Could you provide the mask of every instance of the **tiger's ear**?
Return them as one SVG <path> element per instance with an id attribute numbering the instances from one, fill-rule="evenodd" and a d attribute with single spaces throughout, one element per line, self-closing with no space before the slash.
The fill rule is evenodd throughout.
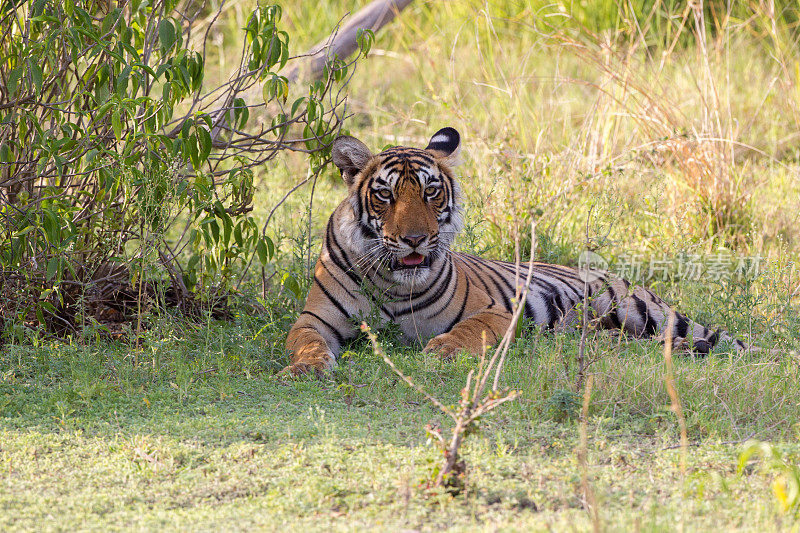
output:
<path id="1" fill-rule="evenodd" d="M 434 157 L 442 162 L 449 167 L 453 167 L 461 164 L 461 159 L 460 134 L 453 127 L 445 127 L 436 132 L 430 140 L 426 150 L 430 152 Z"/>
<path id="2" fill-rule="evenodd" d="M 352 185 L 356 176 L 366 165 L 372 157 L 372 154 L 365 144 L 351 136 L 344 135 L 339 137 L 333 142 L 332 149 L 332 158 L 334 163 L 340 170 L 343 178 L 348 186 Z"/>

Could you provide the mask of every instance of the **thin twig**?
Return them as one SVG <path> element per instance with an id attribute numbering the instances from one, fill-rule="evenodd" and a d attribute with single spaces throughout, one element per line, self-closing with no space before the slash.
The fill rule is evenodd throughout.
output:
<path id="1" fill-rule="evenodd" d="M 415 390 L 422 394 L 429 401 L 441 410 L 445 414 L 456 420 L 456 416 L 453 411 L 418 385 L 409 377 L 405 375 L 402 371 L 398 369 L 394 363 L 386 354 L 369 327 L 366 323 L 361 323 L 361 330 L 367 334 L 373 346 L 373 349 L 395 373 L 399 377 L 407 384 Z"/>

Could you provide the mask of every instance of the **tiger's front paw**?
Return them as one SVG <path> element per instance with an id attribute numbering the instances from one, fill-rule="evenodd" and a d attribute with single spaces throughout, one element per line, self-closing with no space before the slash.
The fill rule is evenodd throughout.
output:
<path id="1" fill-rule="evenodd" d="M 423 353 L 432 353 L 437 355 L 443 359 L 449 359 L 453 357 L 458 353 L 462 351 L 472 351 L 469 346 L 464 346 L 455 336 L 450 333 L 443 333 L 431 339 L 424 348 Z"/>
<path id="2" fill-rule="evenodd" d="M 328 369 L 323 365 L 301 362 L 296 362 L 283 368 L 277 375 L 283 378 L 297 378 L 305 376 L 313 376 L 319 379 L 324 378 Z"/>
<path id="3" fill-rule="evenodd" d="M 306 375 L 311 375 L 320 379 L 325 377 L 333 368 L 336 364 L 334 355 L 327 348 L 315 343 L 310 343 L 296 350 L 292 358 L 292 363 L 280 371 L 278 375 L 284 377 L 300 377 Z"/>

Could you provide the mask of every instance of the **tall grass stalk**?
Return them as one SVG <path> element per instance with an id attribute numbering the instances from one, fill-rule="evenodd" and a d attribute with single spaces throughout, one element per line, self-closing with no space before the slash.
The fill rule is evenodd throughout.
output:
<path id="1" fill-rule="evenodd" d="M 588 424 L 589 408 L 591 397 L 593 382 L 593 376 L 590 374 L 586 380 L 585 387 L 583 394 L 579 431 L 578 461 L 581 474 L 581 485 L 585 501 L 585 505 L 591 517 L 593 529 L 595 533 L 599 533 L 602 529 L 599 514 L 598 503 L 590 480 L 588 468 Z"/>
<path id="2" fill-rule="evenodd" d="M 682 477 L 686 475 L 686 465 L 688 446 L 688 435 L 686 423 L 680 399 L 676 387 L 675 382 L 674 367 L 672 358 L 673 336 L 672 334 L 675 321 L 675 312 L 671 311 L 669 317 L 667 327 L 665 331 L 664 354 L 666 388 L 670 398 L 672 411 L 675 413 L 678 423 L 680 434 L 681 462 L 680 465 Z"/>

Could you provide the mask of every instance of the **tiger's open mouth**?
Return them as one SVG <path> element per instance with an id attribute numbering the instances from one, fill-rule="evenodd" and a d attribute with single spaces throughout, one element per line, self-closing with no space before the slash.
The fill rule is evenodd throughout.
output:
<path id="1" fill-rule="evenodd" d="M 430 256 L 424 255 L 414 252 L 413 252 L 408 255 L 399 259 L 393 258 L 391 265 L 391 270 L 398 270 L 416 268 L 426 268 L 430 267 Z"/>

